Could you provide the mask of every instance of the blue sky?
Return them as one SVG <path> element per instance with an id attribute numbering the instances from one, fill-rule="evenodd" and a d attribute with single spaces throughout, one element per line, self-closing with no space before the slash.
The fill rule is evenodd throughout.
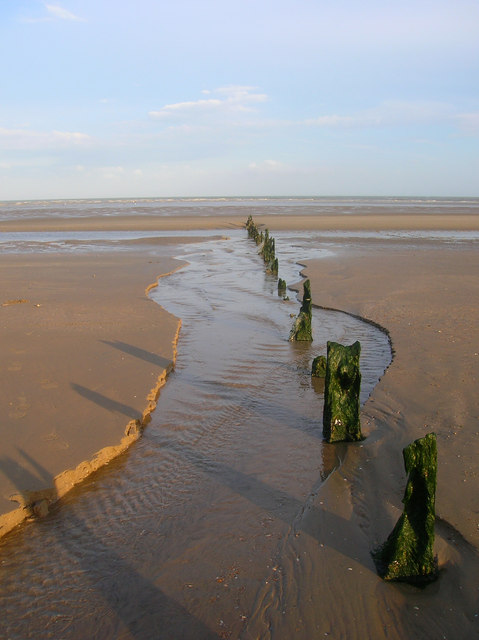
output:
<path id="1" fill-rule="evenodd" d="M 0 0 L 0 199 L 99 197 L 250 195 L 424 195 L 479 196 L 479 2 L 467 0 L 430 1 L 276 0 L 138 0 L 126 2 L 122 0 Z"/>

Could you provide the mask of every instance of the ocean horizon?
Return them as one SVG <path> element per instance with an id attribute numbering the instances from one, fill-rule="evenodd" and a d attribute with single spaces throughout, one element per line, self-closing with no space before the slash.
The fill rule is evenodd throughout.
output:
<path id="1" fill-rule="evenodd" d="M 240 215 L 245 212 L 264 215 L 366 215 L 375 213 L 396 215 L 405 214 L 449 214 L 479 214 L 479 197 L 432 197 L 380 196 L 288 196 L 181 197 L 168 197 L 57 199 L 16 200 L 0 201 L 0 222 L 4 220 L 59 217 L 64 218 L 79 217 L 149 215 L 162 216 L 186 215 L 191 216 Z"/>

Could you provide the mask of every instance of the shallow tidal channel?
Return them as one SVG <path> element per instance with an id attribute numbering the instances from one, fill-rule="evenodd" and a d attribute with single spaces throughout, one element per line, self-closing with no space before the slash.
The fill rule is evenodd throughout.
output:
<path id="1" fill-rule="evenodd" d="M 266 274 L 255 244 L 240 230 L 228 238 L 189 245 L 181 256 L 189 265 L 166 278 L 149 294 L 159 304 L 182 320 L 176 367 L 160 395 L 156 411 L 142 438 L 126 453 L 73 490 L 46 518 L 26 525 L 0 544 L 0 638 L 194 639 L 267 637 L 271 613 L 299 618 L 308 613 L 286 595 L 304 589 L 300 542 L 304 519 L 320 487 L 340 464 L 345 448 L 322 443 L 323 383 L 310 379 L 312 357 L 326 353 L 327 339 L 349 344 L 361 340 L 362 402 L 366 400 L 392 358 L 388 337 L 376 327 L 343 313 L 313 308 L 314 343 L 289 343 L 288 334 L 300 304 L 291 290 L 289 302 L 277 297 L 276 279 Z M 291 284 L 300 280 L 300 268 L 296 262 L 321 255 L 309 236 L 275 234 L 281 277 Z M 307 575 L 313 574 L 319 562 L 308 551 Z"/>

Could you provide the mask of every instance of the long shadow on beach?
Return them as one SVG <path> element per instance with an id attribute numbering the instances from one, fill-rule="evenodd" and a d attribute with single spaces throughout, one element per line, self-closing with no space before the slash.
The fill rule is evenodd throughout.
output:
<path id="1" fill-rule="evenodd" d="M 317 483 L 311 488 L 309 497 L 304 502 L 277 488 L 272 487 L 252 475 L 246 474 L 227 465 L 207 457 L 198 451 L 170 441 L 162 445 L 168 448 L 209 476 L 267 512 L 274 517 L 282 520 L 296 532 L 300 531 L 309 535 L 321 543 L 334 549 L 345 556 L 358 561 L 358 558 L 351 555 L 351 543 L 348 539 L 348 532 L 355 525 L 344 518 L 324 509 L 319 509 L 312 504 L 313 500 L 324 481 L 323 476 L 319 478 Z M 328 450 L 328 460 L 326 464 L 331 465 L 331 473 L 340 463 L 340 457 Z M 367 568 L 373 569 L 372 560 Z"/>
<path id="2" fill-rule="evenodd" d="M 151 352 L 127 343 L 118 340 L 114 341 L 102 340 L 101 342 L 122 352 L 153 364 L 163 369 L 167 369 L 172 365 L 172 361 L 168 359 Z"/>
<path id="3" fill-rule="evenodd" d="M 61 637 L 74 639 L 82 637 L 103 639 L 107 637 L 121 638 L 126 633 L 137 640 L 149 640 L 156 638 L 163 640 L 218 640 L 219 636 L 141 574 L 104 540 L 97 537 L 91 527 L 70 509 L 62 522 L 64 526 L 56 527 L 54 521 L 49 531 L 56 534 L 56 540 L 82 567 L 84 576 L 110 609 L 114 620 L 108 619 L 109 630 L 115 626 L 114 636 L 106 635 L 101 626 L 85 629 L 84 620 L 73 616 L 67 631 L 62 630 Z M 34 471 L 22 470 L 24 481 L 18 486 L 18 463 L 5 458 L 1 460 L 3 472 L 14 482 L 21 494 L 26 484 L 54 486 L 54 478 L 39 463 L 20 450 L 21 454 Z M 50 614 L 48 610 L 41 610 L 36 617 L 41 628 L 36 629 L 30 620 L 28 632 L 22 627 L 18 633 L 17 619 L 12 620 L 0 615 L 0 637 L 50 638 L 54 619 L 55 600 L 62 597 L 60 583 L 57 591 L 52 596 L 52 620 L 47 633 L 40 621 Z M 69 576 L 64 576 L 64 585 L 69 585 Z M 43 597 L 42 601 L 48 605 L 48 598 Z M 29 578 L 22 572 L 23 580 Z"/>
<path id="4" fill-rule="evenodd" d="M 8 478 L 18 491 L 18 496 L 11 497 L 12 501 L 19 502 L 22 506 L 26 505 L 28 509 L 32 500 L 44 497 L 51 501 L 56 499 L 53 476 L 21 448 L 16 447 L 19 458 L 18 460 L 5 456 L 0 457 L 0 472 Z M 19 460 L 23 459 L 23 463 Z"/>
<path id="5" fill-rule="evenodd" d="M 75 383 L 71 383 L 71 388 L 81 396 L 109 411 L 122 414 L 131 419 L 140 419 L 142 416 L 141 412 L 128 405 L 121 403 L 106 396 L 81 385 Z"/>
<path id="6" fill-rule="evenodd" d="M 69 514 L 68 520 L 69 528 L 75 531 L 75 537 L 63 536 L 58 539 L 62 545 L 79 559 L 87 578 L 101 597 L 118 618 L 116 637 L 121 633 L 121 627 L 126 626 L 131 636 L 138 640 L 149 640 L 153 638 L 164 640 L 175 640 L 181 638 L 185 640 L 216 640 L 220 637 L 191 614 L 175 600 L 168 596 L 153 583 L 136 571 L 134 567 L 122 558 L 107 542 L 96 537 L 92 531 L 83 520 Z M 88 540 L 89 548 L 94 548 L 94 554 L 90 557 L 77 551 L 75 538 Z M 74 633 L 74 637 L 81 637 L 82 625 L 78 620 L 77 627 L 78 636 Z M 103 638 L 103 633 L 91 636 L 92 630 L 87 629 L 88 637 Z"/>

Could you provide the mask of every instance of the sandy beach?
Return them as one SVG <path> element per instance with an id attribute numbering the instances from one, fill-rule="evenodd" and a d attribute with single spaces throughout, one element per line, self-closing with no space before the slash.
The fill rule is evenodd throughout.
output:
<path id="1" fill-rule="evenodd" d="M 398 454 L 408 443 L 430 431 L 437 432 L 440 464 L 439 468 L 437 514 L 457 529 L 472 544 L 476 544 L 479 526 L 476 453 L 479 442 L 479 398 L 477 392 L 479 373 L 478 334 L 479 256 L 476 250 L 465 250 L 452 246 L 447 249 L 427 245 L 412 251 L 399 246 L 387 250 L 364 241 L 358 243 L 353 254 L 308 263 L 305 273 L 312 281 L 313 301 L 319 305 L 343 310 L 368 319 L 388 329 L 394 350 L 394 360 L 363 410 L 365 429 L 378 448 L 377 457 L 386 463 L 380 466 L 381 478 L 392 478 L 387 487 L 376 478 L 387 502 L 394 493 L 394 483 L 402 475 L 402 458 Z M 399 485 L 396 496 L 402 496 Z"/>
<path id="2" fill-rule="evenodd" d="M 376 214 L 335 216 L 331 215 L 269 215 L 253 214 L 257 226 L 265 226 L 272 230 L 387 230 L 457 230 L 478 230 L 477 216 L 473 214 L 442 215 L 438 214 L 417 215 L 411 214 L 393 214 L 386 212 Z M 115 231 L 142 230 L 146 231 L 191 230 L 217 229 L 222 230 L 243 228 L 248 212 L 244 215 L 184 216 L 176 216 L 168 217 L 147 215 L 124 215 L 116 217 L 40 218 L 25 220 L 8 219 L 0 221 L 0 231 L 81 231 L 86 229 L 94 231 Z"/>
<path id="3" fill-rule="evenodd" d="M 0 347 L 2 374 L 2 473 L 0 477 L 0 531 L 2 535 L 37 508 L 45 510 L 44 498 L 51 503 L 92 471 L 110 460 L 137 438 L 155 404 L 157 393 L 174 361 L 176 336 L 181 323 L 146 297 L 148 288 L 155 285 L 159 277 L 179 267 L 180 263 L 168 257 L 149 259 L 135 253 L 117 253 L 77 255 L 66 254 L 2 255 L 0 259 L 2 278 L 2 298 L 0 305 L 2 336 Z"/>
<path id="4" fill-rule="evenodd" d="M 348 530 L 350 548 L 358 552 L 364 544 L 359 533 L 366 534 L 371 549 L 383 542 L 392 530 L 401 512 L 406 479 L 401 450 L 415 439 L 433 431 L 438 435 L 438 480 L 436 504 L 436 551 L 442 576 L 439 584 L 419 593 L 403 588 L 391 590 L 363 575 L 355 582 L 352 617 L 368 637 L 436 638 L 441 637 L 469 638 L 477 634 L 477 590 L 479 513 L 477 460 L 479 440 L 479 402 L 477 391 L 479 376 L 478 332 L 479 258 L 477 251 L 426 244 L 413 250 L 399 244 L 388 248 L 364 240 L 358 242 L 352 251 L 308 263 L 303 274 L 311 279 L 314 304 L 344 310 L 388 329 L 394 352 L 393 361 L 362 410 L 361 419 L 365 440 L 363 446 L 350 447 L 340 472 L 326 487 L 322 499 L 338 513 L 348 505 L 348 518 L 357 525 Z M 340 613 L 330 590 L 318 588 L 317 597 Z M 349 637 L 347 623 L 339 637 Z M 333 560 L 329 569 L 336 572 L 337 566 Z M 454 635 L 448 635 L 447 628 L 455 628 Z"/>
<path id="5" fill-rule="evenodd" d="M 395 358 L 361 411 L 365 443 L 349 447 L 341 466 L 324 485 L 316 499 L 329 506 L 319 522 L 311 522 L 311 528 L 326 527 L 339 518 L 349 523 L 341 550 L 359 564 L 345 567 L 355 575 L 346 588 L 344 581 L 311 582 L 309 598 L 320 603 L 339 624 L 335 637 L 438 638 L 442 628 L 438 618 L 460 620 L 456 638 L 464 639 L 477 632 L 477 591 L 479 508 L 477 493 L 477 457 L 479 453 L 478 343 L 479 299 L 479 253 L 468 246 L 416 240 L 412 249 L 407 239 L 389 243 L 357 238 L 344 247 L 337 246 L 334 257 L 308 261 L 303 274 L 311 279 L 314 305 L 343 310 L 376 323 L 389 331 Z M 174 245 L 160 244 L 157 257 L 138 252 L 92 252 L 82 255 L 53 254 L 1 255 L 2 282 L 0 360 L 2 368 L 2 471 L 0 478 L 0 534 L 5 534 L 25 517 L 44 514 L 46 507 L 94 470 L 128 447 L 139 435 L 155 405 L 156 396 L 174 362 L 180 321 L 148 298 L 147 289 L 182 263 L 172 259 Z M 386 538 L 400 513 L 405 480 L 401 451 L 403 447 L 431 430 L 437 434 L 439 453 L 436 547 L 440 567 L 448 576 L 419 595 L 405 586 L 391 591 L 375 575 L 369 550 Z M 366 229 L 479 230 L 478 216 L 380 216 L 332 218 L 321 217 L 255 217 L 257 224 L 266 224 L 270 230 L 299 229 Z M 100 223 L 87 219 L 61 222 L 2 223 L 2 230 L 95 229 L 111 224 L 113 229 L 218 229 L 219 233 L 244 225 L 245 220 L 237 216 L 196 219 L 118 219 Z M 270 627 L 272 638 L 294 637 L 295 628 L 285 628 L 281 617 L 273 618 Z M 324 554 L 324 573 L 333 576 L 338 572 L 338 556 L 333 547 Z M 298 638 L 315 629 L 302 620 Z M 444 602 L 451 602 L 451 614 L 444 610 Z M 348 615 L 340 610 L 348 601 Z"/>

